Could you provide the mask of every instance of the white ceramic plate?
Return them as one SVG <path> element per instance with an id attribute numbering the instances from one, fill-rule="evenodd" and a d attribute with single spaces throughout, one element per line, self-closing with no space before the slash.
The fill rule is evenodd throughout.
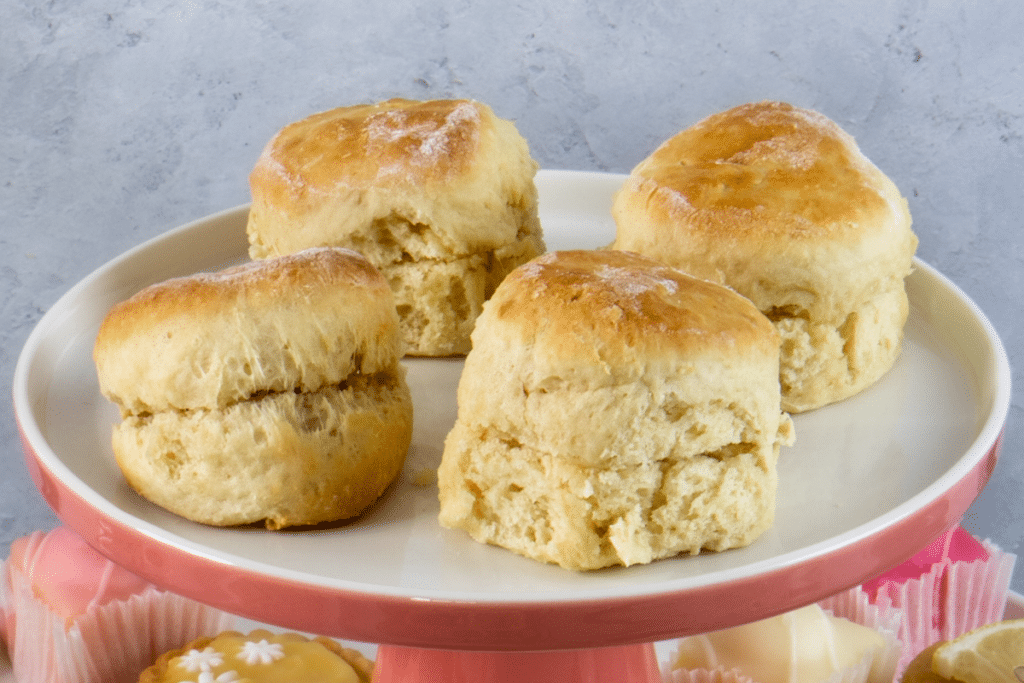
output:
<path id="1" fill-rule="evenodd" d="M 416 476 L 437 467 L 445 434 L 455 419 L 460 360 L 407 360 L 415 407 L 415 437 L 403 476 L 372 509 L 354 522 L 333 528 L 277 532 L 206 527 L 181 519 L 143 500 L 126 485 L 112 457 L 108 435 L 118 413 L 99 393 L 90 351 L 100 322 L 110 306 L 152 282 L 239 262 L 246 258 L 245 206 L 175 229 L 118 257 L 75 286 L 44 316 L 27 342 L 15 371 L 14 408 L 25 441 L 28 467 L 39 489 L 60 517 L 110 558 L 170 589 L 256 620 L 356 641 L 472 649 L 546 649 L 651 642 L 748 621 L 808 603 L 858 583 L 908 558 L 961 516 L 989 479 L 1009 404 L 1010 365 L 989 321 L 957 287 L 920 261 L 907 283 L 911 306 L 904 351 L 893 369 L 876 385 L 850 400 L 796 417 L 797 443 L 781 453 L 776 526 L 746 549 L 663 560 L 644 566 L 574 573 L 471 541 L 465 534 L 438 526 L 436 487 L 415 485 Z M 549 249 L 590 248 L 607 245 L 615 233 L 608 207 L 625 176 L 544 170 L 538 176 L 542 220 Z"/>

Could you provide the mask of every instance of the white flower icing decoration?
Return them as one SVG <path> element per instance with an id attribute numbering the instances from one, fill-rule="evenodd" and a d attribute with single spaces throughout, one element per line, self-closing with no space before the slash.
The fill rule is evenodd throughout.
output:
<path id="1" fill-rule="evenodd" d="M 207 647 L 201 651 L 192 648 L 187 654 L 181 656 L 179 660 L 179 665 L 192 672 L 200 671 L 209 672 L 212 667 L 217 666 L 223 663 L 223 658 L 221 654 L 211 647 Z"/>
<path id="2" fill-rule="evenodd" d="M 267 665 L 278 659 L 284 658 L 284 654 L 282 645 L 277 643 L 270 643 L 264 639 L 257 642 L 249 641 L 245 642 L 239 654 L 239 658 L 244 660 L 249 665 L 263 664 Z"/>

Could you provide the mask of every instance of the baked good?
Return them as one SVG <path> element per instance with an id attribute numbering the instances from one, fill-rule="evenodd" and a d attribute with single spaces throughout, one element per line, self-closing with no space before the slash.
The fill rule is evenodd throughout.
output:
<path id="1" fill-rule="evenodd" d="M 779 102 L 758 102 L 715 114 L 670 138 L 635 167 L 614 200 L 612 209 L 617 228 L 614 248 L 648 254 L 698 277 L 728 285 L 748 298 L 773 321 L 782 338 L 780 374 L 784 408 L 792 413 L 809 410 L 853 396 L 878 380 L 891 367 L 899 353 L 909 308 L 903 280 L 910 272 L 917 242 L 907 204 L 895 185 L 862 154 L 853 138 L 824 115 Z"/>
<path id="2" fill-rule="evenodd" d="M 258 629 L 246 634 L 230 630 L 212 637 L 200 638 L 186 645 L 164 653 L 138 677 L 138 683 L 182 683 L 199 680 L 220 681 L 246 681 L 254 683 L 367 683 L 371 680 L 374 664 L 358 652 L 325 637 L 308 638 L 296 633 L 276 634 L 264 629 Z"/>
<path id="3" fill-rule="evenodd" d="M 969 631 L 954 639 L 935 643 L 924 650 L 912 661 L 900 680 L 903 683 L 1018 683 L 1024 680 L 1024 619 L 1010 619 L 991 623 Z"/>
<path id="4" fill-rule="evenodd" d="M 14 540 L 0 574 L 0 619 L 6 623 L 6 638 L 15 679 L 37 683 L 135 683 L 141 670 L 162 652 L 181 643 L 230 628 L 234 620 L 230 615 L 192 600 L 162 590 L 103 557 L 70 528 L 60 527 L 46 533 L 39 531 Z"/>
<path id="5" fill-rule="evenodd" d="M 873 604 L 900 609 L 903 615 L 899 636 L 905 647 L 900 664 L 900 671 L 924 649 L 937 642 L 951 640 L 977 628 L 1001 620 L 1006 606 L 1016 556 L 1001 549 L 989 541 L 980 541 L 959 525 L 954 525 L 905 562 L 862 585 L 863 590 Z"/>
<path id="6" fill-rule="evenodd" d="M 355 516 L 376 500 L 400 472 L 411 439 L 412 402 L 400 360 L 402 345 L 392 295 L 384 278 L 365 258 L 349 250 L 325 247 L 154 284 L 112 308 L 103 321 L 93 351 L 102 393 L 120 407 L 123 420 L 113 428 L 113 452 L 129 484 L 149 500 L 183 517 L 214 526 L 263 522 L 270 528 L 326 522 Z"/>
<path id="7" fill-rule="evenodd" d="M 721 681 L 749 680 L 758 683 L 823 683 L 827 681 L 841 681 L 845 683 L 892 683 L 895 658 L 887 655 L 899 649 L 895 638 L 869 626 L 834 615 L 815 603 L 777 616 L 727 629 L 680 639 L 669 663 L 668 683 L 689 683 L 696 680 L 707 680 L 706 672 L 719 671 Z"/>
<path id="8" fill-rule="evenodd" d="M 470 100 L 392 101 L 336 108 L 286 126 L 268 143 L 250 175 L 252 202 L 247 229 L 253 259 L 279 255 L 313 246 L 332 245 L 348 247 L 362 253 L 385 275 L 393 289 L 409 354 L 428 356 L 460 354 L 469 351 L 469 335 L 483 302 L 511 269 L 546 251 L 537 212 L 536 169 L 527 144 L 511 122 L 497 117 L 487 105 Z"/>
<path id="9" fill-rule="evenodd" d="M 641 563 L 675 555 L 747 545 L 773 524 L 779 447 L 792 439 L 792 421 L 779 409 L 778 336 L 771 324 L 746 299 L 719 285 L 698 280 L 647 257 L 619 251 L 566 251 L 548 253 L 513 271 L 498 288 L 478 320 L 457 391 L 458 415 L 446 439 L 438 475 L 441 525 L 466 530 L 477 541 L 498 545 L 535 559 L 578 570 Z"/>

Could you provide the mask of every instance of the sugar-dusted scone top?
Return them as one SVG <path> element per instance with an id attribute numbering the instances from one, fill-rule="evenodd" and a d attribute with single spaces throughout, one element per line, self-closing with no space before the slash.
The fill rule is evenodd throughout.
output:
<path id="1" fill-rule="evenodd" d="M 532 558 L 574 569 L 643 563 L 671 555 L 747 545 L 773 524 L 778 447 L 791 438 L 791 421 L 781 413 L 778 377 L 778 336 L 769 322 L 747 300 L 719 285 L 695 279 L 646 257 L 617 251 L 550 252 L 513 271 L 489 301 L 477 325 L 458 389 L 458 418 L 446 441 L 438 476 L 442 526 L 463 529 L 478 541 L 499 545 Z"/>
<path id="2" fill-rule="evenodd" d="M 785 408 L 799 412 L 851 396 L 876 381 L 892 364 L 899 351 L 908 308 L 903 279 L 910 273 L 917 242 L 906 201 L 893 182 L 862 154 L 852 137 L 822 114 L 775 101 L 743 105 L 709 117 L 670 138 L 634 168 L 614 202 L 613 212 L 618 228 L 614 248 L 649 254 L 701 278 L 724 283 L 753 301 L 758 308 L 775 321 L 783 337 L 783 391 Z"/>
<path id="3" fill-rule="evenodd" d="M 254 259 L 322 245 L 346 246 L 362 253 L 387 276 L 395 294 L 410 354 L 443 355 L 468 351 L 468 336 L 481 304 L 510 269 L 545 251 L 537 210 L 536 167 L 526 142 L 511 121 L 499 118 L 488 106 L 472 100 L 391 100 L 379 103 L 336 108 L 285 126 L 267 145 L 250 175 L 253 200 L 247 230 Z"/>
<path id="4" fill-rule="evenodd" d="M 308 392 L 335 385 L 354 374 L 370 375 L 393 368 L 403 349 L 394 312 L 386 305 L 392 296 L 383 278 L 365 258 L 346 250 L 321 247 L 269 261 L 253 261 L 212 273 L 199 273 L 158 283 L 113 306 L 104 319 L 93 350 L 102 392 L 126 414 L 153 413 L 167 410 L 218 409 L 260 393 L 298 390 Z"/>

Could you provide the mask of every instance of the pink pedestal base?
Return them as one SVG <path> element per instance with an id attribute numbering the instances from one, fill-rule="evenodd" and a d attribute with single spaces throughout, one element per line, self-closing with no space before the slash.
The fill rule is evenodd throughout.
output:
<path id="1" fill-rule="evenodd" d="M 441 681 L 448 683 L 588 683 L 660 683 L 661 677 L 653 644 L 645 644 L 594 649 L 538 652 L 484 652 L 439 650 L 383 645 L 378 648 L 374 683 L 434 683 Z"/>

